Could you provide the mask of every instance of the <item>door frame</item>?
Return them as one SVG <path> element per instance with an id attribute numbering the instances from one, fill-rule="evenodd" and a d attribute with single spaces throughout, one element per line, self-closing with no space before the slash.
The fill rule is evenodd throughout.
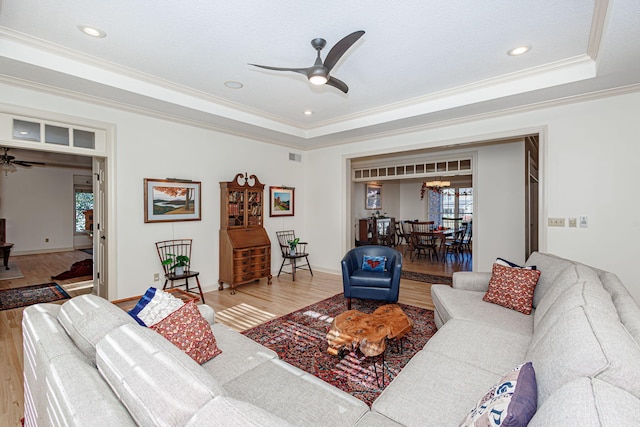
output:
<path id="1" fill-rule="evenodd" d="M 106 250 L 102 255 L 102 260 L 96 270 L 106 274 L 106 283 L 99 285 L 96 281 L 95 270 L 93 279 L 94 291 L 100 288 L 100 296 L 110 300 L 117 298 L 117 288 L 114 283 L 116 277 L 117 265 L 115 238 L 116 234 L 115 207 L 116 196 L 115 191 L 115 172 L 116 168 L 115 153 L 116 137 L 115 124 L 74 116 L 67 115 L 9 104 L 0 103 L 0 115 L 25 117 L 45 122 L 54 122 L 66 124 L 71 127 L 82 127 L 104 132 L 105 136 L 104 146 L 103 150 L 93 150 L 86 148 L 78 148 L 48 144 L 4 138 L 2 134 L 7 133 L 9 137 L 11 133 L 3 131 L 0 135 L 0 143 L 4 146 L 34 151 L 45 151 L 55 153 L 70 154 L 92 158 L 95 165 L 96 159 L 101 159 L 106 163 L 105 191 L 103 208 L 103 223 L 105 227 L 104 240 L 110 243 L 106 245 Z M 94 250 L 96 246 L 96 237 L 98 233 L 94 233 Z"/>

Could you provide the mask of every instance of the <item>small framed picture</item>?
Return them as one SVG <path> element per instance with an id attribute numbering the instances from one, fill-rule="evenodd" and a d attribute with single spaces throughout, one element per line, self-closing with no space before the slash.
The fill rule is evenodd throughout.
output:
<path id="1" fill-rule="evenodd" d="M 381 186 L 372 184 L 366 184 L 365 204 L 365 208 L 371 210 L 378 210 L 382 208 L 381 203 Z"/>
<path id="2" fill-rule="evenodd" d="M 201 182 L 192 181 L 152 179 L 144 178 L 144 223 L 157 222 L 188 221 L 196 221 L 201 220 Z"/>
<path id="3" fill-rule="evenodd" d="M 277 187 L 271 186 L 270 188 L 269 207 L 269 213 L 270 217 L 285 216 L 294 216 L 295 204 L 294 202 L 295 188 L 289 187 Z"/>

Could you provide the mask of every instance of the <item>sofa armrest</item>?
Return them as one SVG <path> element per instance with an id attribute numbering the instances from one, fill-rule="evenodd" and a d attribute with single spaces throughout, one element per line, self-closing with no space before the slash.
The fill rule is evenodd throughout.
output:
<path id="1" fill-rule="evenodd" d="M 452 277 L 452 287 L 456 289 L 483 292 L 487 292 L 492 273 L 488 272 L 464 272 L 455 272 Z"/>

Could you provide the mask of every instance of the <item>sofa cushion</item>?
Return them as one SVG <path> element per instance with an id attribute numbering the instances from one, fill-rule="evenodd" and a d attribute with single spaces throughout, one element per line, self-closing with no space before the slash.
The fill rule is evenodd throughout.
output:
<path id="1" fill-rule="evenodd" d="M 214 324 L 211 328 L 217 341 L 218 347 L 222 350 L 221 354 L 210 360 L 202 365 L 217 382 L 222 385 L 261 364 L 273 359 L 277 359 L 277 353 L 237 332 L 232 330 L 223 324 Z"/>
<path id="2" fill-rule="evenodd" d="M 611 296 L 621 321 L 634 338 L 636 342 L 640 343 L 640 307 L 620 280 L 615 274 L 609 272 L 598 270 L 598 273 L 604 287 Z"/>
<path id="3" fill-rule="evenodd" d="M 424 350 L 438 353 L 454 361 L 461 361 L 496 374 L 501 375 L 523 361 L 530 341 L 530 336 L 507 330 L 484 323 L 460 319 L 451 319 L 425 345 Z"/>
<path id="4" fill-rule="evenodd" d="M 136 305 L 128 312 L 141 326 L 151 326 L 159 322 L 183 306 L 184 302 L 180 299 L 175 297 L 167 292 L 150 287 L 140 299 Z"/>
<path id="5" fill-rule="evenodd" d="M 534 320 L 534 337 L 543 334 L 561 318 L 567 312 L 577 307 L 591 307 L 600 311 L 615 320 L 619 320 L 617 312 L 609 294 L 603 287 L 596 273 L 587 267 L 580 265 L 575 265 L 560 274 L 556 280 L 558 285 L 548 292 L 537 307 Z M 563 277 L 569 276 L 573 277 L 571 285 L 564 284 Z M 564 289 L 559 295 L 555 295 L 559 289 Z"/>
<path id="6" fill-rule="evenodd" d="M 221 353 L 209 324 L 199 312 L 194 302 L 192 300 L 150 327 L 187 354 L 197 363 L 201 364 L 213 358 Z"/>
<path id="7" fill-rule="evenodd" d="M 538 382 L 539 404 L 543 404 L 549 396 L 562 386 L 582 376 L 595 377 L 625 389 L 640 398 L 640 348 L 620 322 L 596 309 L 588 307 L 576 307 L 557 320 L 543 335 L 534 335 L 525 359 L 531 360 L 535 368 Z"/>
<path id="8" fill-rule="evenodd" d="M 135 324 L 121 326 L 108 334 L 97 345 L 96 359 L 99 371 L 139 425 L 169 426 L 184 425 L 191 419 L 196 412 L 216 396 L 223 395 L 224 391 L 206 371 L 192 359 L 164 338 L 152 330 Z"/>
<path id="9" fill-rule="evenodd" d="M 370 408 L 363 402 L 349 394 L 279 359 L 274 359 L 261 364 L 226 383 L 225 388 L 228 396 L 251 403 L 272 413 L 294 425 L 305 426 L 311 425 L 326 426 L 333 426 L 354 425 Z"/>
<path id="10" fill-rule="evenodd" d="M 537 269 L 535 265 L 523 266 L 521 266 L 515 263 L 510 261 L 503 258 L 498 257 L 495 262 L 497 264 L 508 267 L 517 268 L 521 268 L 526 269 L 535 270 Z"/>
<path id="11" fill-rule="evenodd" d="M 640 400 L 623 390 L 600 380 L 583 377 L 575 380 L 563 386 L 553 393 L 547 401 L 539 408 L 529 424 L 529 427 L 570 426 L 594 426 L 603 427 L 636 426 L 640 417 Z"/>
<path id="12" fill-rule="evenodd" d="M 488 388 L 502 377 L 503 373 L 497 374 L 481 369 L 473 365 L 455 360 L 435 352 L 424 350 L 416 354 L 394 380 L 385 389 L 372 405 L 373 410 L 397 423 L 409 426 L 457 426 Z"/>
<path id="13" fill-rule="evenodd" d="M 478 292 L 454 289 L 446 285 L 432 285 L 431 290 L 432 299 L 437 313 L 445 323 L 454 318 L 468 320 L 490 325 L 498 328 L 530 336 L 533 334 L 533 316 L 528 315 L 493 304 L 487 303 L 482 300 L 485 292 Z"/>
<path id="14" fill-rule="evenodd" d="M 537 269 L 541 272 L 534 294 L 533 303 L 533 307 L 536 309 L 540 301 L 554 284 L 555 279 L 560 273 L 575 264 L 572 261 L 561 258 L 554 255 L 537 252 L 533 252 L 525 263 L 525 266 L 531 266 L 535 265 Z"/>
<path id="15" fill-rule="evenodd" d="M 477 403 L 460 425 L 466 427 L 491 425 L 509 427 L 525 427 L 537 410 L 537 389 L 534 369 L 529 361 L 518 366 L 500 379 Z"/>
<path id="16" fill-rule="evenodd" d="M 132 426 L 136 425 L 127 411 L 93 365 L 90 364 L 84 356 L 71 354 L 67 354 L 51 360 L 46 372 L 46 400 L 49 404 L 45 413 L 49 420 L 48 425 L 67 425 L 101 427 Z"/>
<path id="17" fill-rule="evenodd" d="M 137 324 L 135 320 L 124 311 L 103 298 L 90 294 L 75 297 L 63 304 L 58 315 L 58 319 L 68 334 L 77 346 L 95 366 L 95 360 L 96 345 L 109 331 L 126 324 Z"/>
<path id="18" fill-rule="evenodd" d="M 209 402 L 195 414 L 187 424 L 186 427 L 192 427 L 203 426 L 212 427 L 216 426 L 225 427 L 232 425 L 240 426 L 283 427 L 292 425 L 281 418 L 269 412 L 250 403 L 224 396 L 218 396 Z"/>
<path id="19" fill-rule="evenodd" d="M 529 315 L 532 311 L 532 304 L 534 291 L 540 274 L 538 270 L 527 269 L 516 267 L 506 267 L 494 262 L 492 270 L 492 275 L 487 292 L 483 298 L 484 301 L 500 305 L 523 313 Z"/>

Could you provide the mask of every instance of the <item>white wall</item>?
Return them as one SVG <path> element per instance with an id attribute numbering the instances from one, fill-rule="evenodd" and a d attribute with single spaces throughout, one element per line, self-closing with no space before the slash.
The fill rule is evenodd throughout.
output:
<path id="1" fill-rule="evenodd" d="M 427 204 L 427 194 L 424 199 L 420 199 L 421 182 L 408 181 L 401 183 L 400 187 L 401 207 L 400 219 L 405 220 L 413 220 L 417 219 L 422 221 L 426 221 L 428 216 Z"/>
<path id="2" fill-rule="evenodd" d="M 286 148 L 145 116 L 5 85 L 0 85 L 4 103 L 75 116 L 85 119 L 116 124 L 115 156 L 112 160 L 115 172 L 114 185 L 115 202 L 109 207 L 111 216 L 115 216 L 115 239 L 107 243 L 115 246 L 115 276 L 109 278 L 109 299 L 115 299 L 141 294 L 150 286 L 161 284 L 152 281 L 154 273 L 160 273 L 161 269 L 154 243 L 164 239 L 189 237 L 194 239 L 192 266 L 199 271 L 201 284 L 208 290 L 217 289 L 220 200 L 219 182 L 232 180 L 237 173 L 255 174 L 266 187 L 265 198 L 268 194 L 268 187 L 284 185 L 295 187 L 296 216 L 270 218 L 266 207 L 265 226 L 272 242 L 272 270 L 276 271 L 281 262 L 279 247 L 276 243 L 275 230 L 294 229 L 303 236 L 306 196 L 304 172 L 307 157 L 303 152 L 302 163 L 288 161 L 288 154 L 291 150 Z M 202 182 L 202 221 L 145 224 L 143 220 L 143 178 L 185 178 Z M 31 215 L 36 209 L 41 210 L 46 203 L 53 208 L 45 190 L 32 195 L 22 194 L 31 204 L 22 215 Z M 323 211 L 327 208 L 329 199 L 324 195 L 320 199 Z M 73 218 L 72 210 L 68 215 L 70 223 Z M 65 245 L 72 247 L 71 241 Z"/>
<path id="3" fill-rule="evenodd" d="M 202 284 L 210 288 L 216 287 L 218 267 L 219 196 L 218 181 L 231 179 L 237 172 L 255 173 L 267 186 L 286 184 L 296 187 L 296 216 L 265 220 L 271 238 L 278 229 L 293 228 L 309 242 L 314 269 L 335 271 L 350 239 L 350 222 L 346 202 L 350 197 L 347 167 L 349 158 L 420 148 L 436 147 L 542 131 L 542 222 L 547 216 L 560 217 L 588 216 L 589 228 L 541 228 L 541 249 L 615 272 L 640 302 L 640 285 L 632 258 L 635 254 L 640 228 L 636 213 L 640 211 L 640 198 L 634 196 L 640 146 L 637 142 L 640 126 L 637 114 L 640 104 L 640 92 L 465 122 L 454 125 L 304 152 L 302 164 L 288 161 L 288 149 L 219 133 L 5 85 L 0 85 L 3 102 L 116 124 L 115 184 L 116 204 L 111 207 L 116 215 L 117 272 L 111 299 L 142 293 L 151 283 L 152 274 L 160 270 L 153 243 L 164 238 L 189 236 L 195 239 L 193 262 L 201 271 Z M 142 179 L 168 176 L 200 180 L 203 184 L 203 221 L 163 224 L 143 224 Z M 477 270 L 488 270 L 490 258 L 510 248 L 474 247 L 484 258 Z M 277 247 L 273 246 L 275 268 L 280 264 Z M 502 239 L 501 232 L 490 234 L 497 242 Z"/>
<path id="4" fill-rule="evenodd" d="M 338 194 L 349 183 L 344 159 L 420 148 L 435 147 L 540 132 L 542 148 L 541 159 L 542 182 L 541 201 L 542 216 L 540 249 L 614 272 L 620 277 L 637 301 L 640 301 L 640 286 L 633 260 L 636 250 L 635 242 L 640 238 L 640 221 L 635 213 L 640 211 L 640 198 L 635 196 L 640 145 L 636 142 L 640 131 L 640 121 L 637 117 L 640 106 L 640 92 L 587 101 L 466 122 L 455 125 L 320 149 L 309 153 L 310 160 L 305 173 L 308 178 L 321 175 L 329 178 L 321 184 L 325 192 Z M 346 246 L 346 239 L 339 241 L 330 237 L 320 229 L 309 228 L 309 240 L 320 242 L 323 248 L 322 254 L 315 262 L 325 268 L 335 269 Z M 500 253 L 518 250 L 509 255 L 521 259 L 525 248 L 499 248 L 494 242 L 487 247 L 474 245 L 474 250 L 483 257 L 475 269 L 485 271 L 490 269 L 489 260 Z M 589 228 L 547 228 L 546 217 L 577 217 L 581 215 L 589 216 Z M 475 230 L 474 242 L 502 241 L 505 231 Z M 327 228 L 345 229 L 337 215 L 328 219 Z M 321 187 L 310 179 L 307 187 L 312 191 Z M 344 195 L 341 204 L 346 219 L 345 199 Z M 492 238 L 481 238 L 489 233 Z M 477 188 L 484 194 L 485 188 Z"/>
<path id="5" fill-rule="evenodd" d="M 74 174 L 90 174 L 90 171 L 66 168 L 35 166 L 29 169 L 19 167 L 17 172 L 0 175 L 0 216 L 6 219 L 7 240 L 15 244 L 11 255 L 51 252 L 70 250 L 74 248 L 74 231 L 75 227 L 74 212 Z M 91 241 L 82 235 L 77 242 L 90 245 Z"/>

